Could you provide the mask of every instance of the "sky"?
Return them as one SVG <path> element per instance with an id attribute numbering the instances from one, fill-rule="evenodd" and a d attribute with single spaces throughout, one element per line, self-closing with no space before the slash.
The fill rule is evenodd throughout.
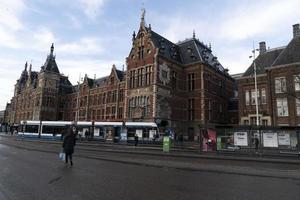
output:
<path id="1" fill-rule="evenodd" d="M 266 47 L 274 48 L 287 45 L 292 38 L 292 25 L 300 22 L 299 10 L 300 6 L 300 0 L 221 0 L 116 0 L 0 0 L 0 110 L 3 110 L 13 95 L 14 87 L 24 68 L 25 62 L 32 63 L 32 71 L 39 71 L 50 51 L 50 45 L 54 43 L 56 59 L 60 72 L 69 77 L 72 84 L 76 83 L 81 75 L 87 74 L 92 79 L 96 74 L 96 78 L 108 76 L 114 63 L 119 70 L 124 65 L 131 48 L 131 40 L 133 31 L 138 31 L 142 7 L 146 10 L 145 20 L 147 24 L 151 24 L 152 30 L 175 43 L 192 37 L 194 29 L 198 39 L 206 44 L 211 43 L 213 53 L 224 67 L 229 69 L 229 74 L 243 73 L 251 63 L 249 56 L 253 47 L 253 41 L 257 49 L 259 41 L 266 41 Z"/>

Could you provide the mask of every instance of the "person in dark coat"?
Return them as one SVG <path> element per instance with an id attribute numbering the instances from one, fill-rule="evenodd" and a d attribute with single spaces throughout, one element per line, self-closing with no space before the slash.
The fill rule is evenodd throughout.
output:
<path id="1" fill-rule="evenodd" d="M 74 147 L 76 143 L 76 137 L 75 133 L 73 129 L 75 129 L 75 127 L 70 127 L 68 130 L 68 132 L 64 138 L 63 143 L 63 148 L 66 155 L 65 160 L 66 164 L 68 164 L 68 159 L 69 157 L 70 161 L 71 166 L 73 166 L 72 155 L 74 152 Z"/>
<path id="2" fill-rule="evenodd" d="M 137 134 L 136 133 L 134 137 L 135 143 L 135 148 L 138 144 L 138 139 L 139 139 Z"/>
<path id="3" fill-rule="evenodd" d="M 254 139 L 255 149 L 257 153 L 259 145 L 259 140 L 256 136 Z"/>

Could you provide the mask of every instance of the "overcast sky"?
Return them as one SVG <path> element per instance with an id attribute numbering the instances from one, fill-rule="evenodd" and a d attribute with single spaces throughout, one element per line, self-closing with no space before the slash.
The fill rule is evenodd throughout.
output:
<path id="1" fill-rule="evenodd" d="M 163 0 L 54 0 L 0 0 L 0 110 L 4 109 L 6 104 L 12 98 L 14 86 L 22 71 L 26 61 L 31 62 L 35 71 L 39 71 L 44 62 L 50 50 L 51 43 L 54 43 L 57 64 L 61 73 L 68 75 L 71 82 L 75 84 L 80 74 L 94 77 L 95 73 L 97 78 L 108 75 L 111 69 L 112 64 L 116 64 L 117 68 L 121 69 L 130 50 L 133 30 L 138 31 L 142 5 L 146 8 L 146 23 L 151 25 L 153 30 L 175 43 L 181 40 L 192 37 L 193 30 L 195 30 L 197 38 L 207 44 L 211 43 L 213 54 L 217 56 L 222 65 L 229 70 L 230 74 L 240 73 L 244 72 L 251 62 L 250 57 L 253 41 L 257 44 L 261 41 L 266 41 L 268 47 L 272 48 L 286 45 L 292 39 L 292 25 L 300 22 L 299 10 L 300 6 L 300 0 L 250 0 Z"/>

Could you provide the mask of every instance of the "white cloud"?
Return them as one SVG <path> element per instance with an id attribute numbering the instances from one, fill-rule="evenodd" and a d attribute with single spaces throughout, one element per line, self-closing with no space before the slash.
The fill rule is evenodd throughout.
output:
<path id="1" fill-rule="evenodd" d="M 95 38 L 91 38 L 85 37 L 86 38 L 81 38 L 78 42 L 66 43 L 62 43 L 57 45 L 57 52 L 59 52 L 61 54 L 66 54 L 85 55 L 91 55 L 101 53 L 103 50 L 100 43 L 99 39 Z"/>
<path id="2" fill-rule="evenodd" d="M 249 4 L 249 2 L 243 4 L 231 11 L 227 12 L 224 20 L 221 24 L 220 29 L 220 37 L 233 40 L 240 40 L 244 39 L 261 34 L 277 33 L 281 31 L 281 27 L 285 26 L 288 23 L 293 23 L 292 20 L 299 20 L 299 16 L 295 13 L 299 13 L 300 1 L 295 0 L 285 1 L 281 1 L 275 0 L 273 1 L 256 2 Z"/>
<path id="3" fill-rule="evenodd" d="M 84 12 L 86 16 L 92 20 L 93 20 L 100 14 L 101 10 L 102 6 L 103 8 L 104 2 L 107 0 L 79 0 L 80 5 L 81 5 Z"/>
<path id="4" fill-rule="evenodd" d="M 16 58 L 9 58 L 5 57 L 7 58 L 0 58 L 0 72 L 1 76 L 0 81 L 0 110 L 6 109 L 5 108 L 5 106 L 7 102 L 9 102 L 13 95 L 14 91 L 14 86 L 16 83 L 16 81 L 21 73 L 23 69 L 25 62 L 20 60 Z"/>
<path id="5" fill-rule="evenodd" d="M 72 84 L 76 84 L 79 78 L 80 74 L 82 78 L 87 73 L 88 77 L 93 78 L 94 78 L 94 74 L 96 74 L 96 78 L 107 76 L 110 74 L 112 66 L 114 63 L 116 66 L 120 66 L 122 62 L 115 60 L 107 61 L 109 60 L 91 60 L 93 59 L 86 60 L 80 59 L 76 60 L 72 59 L 73 60 L 65 60 L 57 61 L 59 66 L 60 71 L 65 75 L 67 75 Z"/>
<path id="6" fill-rule="evenodd" d="M 55 41 L 55 37 L 53 33 L 48 29 L 45 27 L 41 27 L 34 33 L 33 34 L 33 47 L 40 50 L 44 48 L 42 47 L 48 46 Z"/>
<path id="7" fill-rule="evenodd" d="M 66 14 L 66 17 L 70 20 L 71 26 L 71 27 L 75 29 L 79 29 L 83 26 L 82 25 L 79 19 L 73 15 L 71 14 Z"/>
<path id="8" fill-rule="evenodd" d="M 0 25 L 0 46 L 2 46 L 12 48 L 18 48 L 22 46 L 22 45 L 18 40 L 15 34 L 14 33 L 14 32 L 7 30 L 3 29 Z"/>
<path id="9" fill-rule="evenodd" d="M 20 19 L 19 20 L 19 15 L 24 11 L 26 7 L 23 1 L 21 0 L 11 0 L 7 1 L 1 1 L 0 6 L 0 26 L 13 30 L 18 30 L 24 27 L 23 26 L 23 25 Z"/>
<path id="10" fill-rule="evenodd" d="M 26 8 L 25 3 L 21 0 L 10 0 L 8 1 L 1 1 L 0 6 L 0 46 L 2 46 L 12 48 L 18 48 L 22 45 L 21 44 L 17 39 L 17 31 L 21 31 L 24 27 L 22 21 L 20 20 L 20 16 L 22 13 Z"/>

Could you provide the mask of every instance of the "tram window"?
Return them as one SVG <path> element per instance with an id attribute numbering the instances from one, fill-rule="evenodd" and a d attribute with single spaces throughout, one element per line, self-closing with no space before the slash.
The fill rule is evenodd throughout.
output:
<path id="1" fill-rule="evenodd" d="M 38 127 L 40 126 L 36 125 L 26 125 L 25 128 L 25 132 L 32 133 L 38 133 Z"/>
<path id="2" fill-rule="evenodd" d="M 41 132 L 45 133 L 58 134 L 60 134 L 65 131 L 65 127 L 61 126 L 55 126 L 57 127 L 53 126 L 43 126 L 43 131 Z"/>
<path id="3" fill-rule="evenodd" d="M 126 136 L 130 137 L 134 137 L 135 135 L 135 129 L 131 128 L 128 128 L 128 135 Z"/>

